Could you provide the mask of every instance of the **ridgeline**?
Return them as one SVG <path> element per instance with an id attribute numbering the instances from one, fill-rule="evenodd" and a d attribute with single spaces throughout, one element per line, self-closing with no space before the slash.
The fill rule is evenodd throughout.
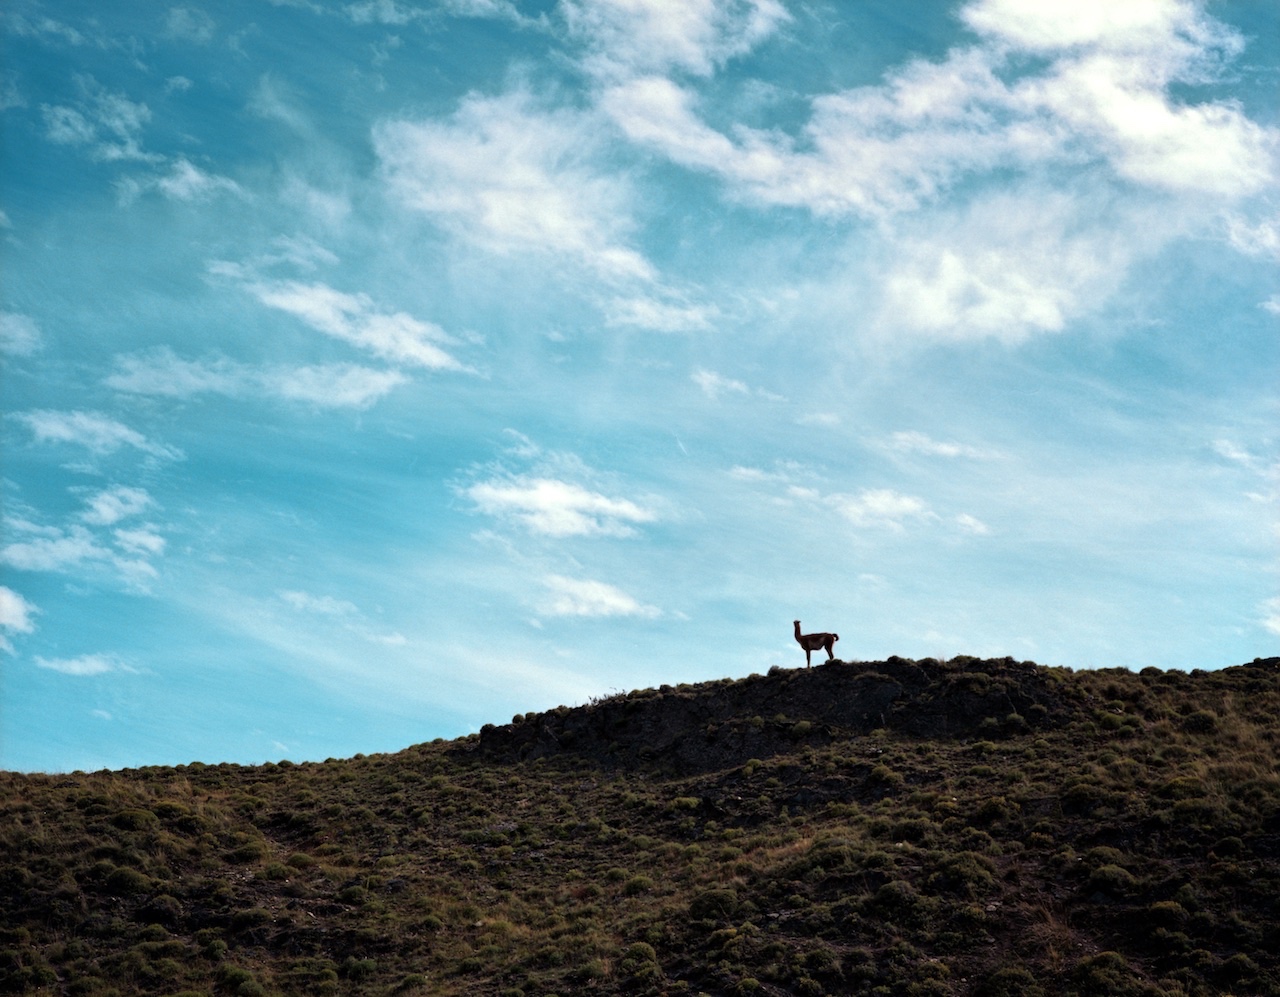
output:
<path id="1" fill-rule="evenodd" d="M 637 994 L 782 995 L 1280 995 L 1280 657 L 1215 671 L 1077 670 L 964 658 L 845 663 L 638 692 L 517 718 L 460 740 L 417 745 L 395 754 L 300 764 L 191 765 L 56 776 L 0 773 L 0 993 L 91 995 L 502 995 Z"/>

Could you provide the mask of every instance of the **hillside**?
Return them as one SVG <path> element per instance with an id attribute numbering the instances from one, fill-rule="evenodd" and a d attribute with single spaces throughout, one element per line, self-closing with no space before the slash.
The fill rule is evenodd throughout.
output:
<path id="1" fill-rule="evenodd" d="M 1004 660 L 908 661 L 896 658 L 643 691 L 515 719 L 462 740 L 418 745 L 392 755 L 249 767 L 199 764 L 60 776 L 0 774 L 0 992 L 65 994 L 354 995 L 742 994 L 1011 995 L 1280 995 L 1280 658 L 1214 671 L 1075 671 Z"/>

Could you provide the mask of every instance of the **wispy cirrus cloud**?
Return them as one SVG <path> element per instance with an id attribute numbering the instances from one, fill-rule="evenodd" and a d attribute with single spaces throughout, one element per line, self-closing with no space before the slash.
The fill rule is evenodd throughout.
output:
<path id="1" fill-rule="evenodd" d="M 717 372 L 704 369 L 697 369 L 689 377 L 696 384 L 706 397 L 713 401 L 718 401 L 727 396 L 754 396 L 773 402 L 785 401 L 782 397 L 764 389 L 750 386 L 744 382 L 728 377 Z"/>
<path id="2" fill-rule="evenodd" d="M 657 607 L 644 604 L 615 586 L 594 579 L 581 579 L 552 574 L 542 579 L 549 596 L 543 603 L 542 611 L 551 616 L 585 617 L 627 617 L 654 618 L 662 614 Z"/>
<path id="3" fill-rule="evenodd" d="M 983 40 L 978 46 L 954 49 L 940 63 L 915 60 L 888 75 L 884 84 L 815 97 L 803 141 L 738 125 L 731 139 L 700 120 L 694 93 L 662 75 L 638 76 L 601 92 L 601 105 L 633 140 L 655 147 L 683 165 L 715 173 L 731 183 L 740 195 L 763 203 L 803 207 L 821 215 L 882 215 L 916 208 L 967 175 L 1000 167 L 1028 168 L 1047 163 L 1103 162 L 1124 179 L 1165 189 L 1242 197 L 1274 180 L 1276 136 L 1229 103 L 1177 104 L 1166 91 L 1175 82 L 1202 82 L 1215 65 L 1239 52 L 1241 39 L 1191 4 L 1172 1 L 1129 5 L 1140 9 L 1124 15 L 1093 14 L 1084 28 L 1075 8 L 1052 7 L 1029 0 L 978 0 L 961 13 Z M 1038 72 L 1010 73 L 1005 63 L 1020 53 L 1048 60 Z"/>
<path id="4" fill-rule="evenodd" d="M 1260 255 L 1276 242 L 1272 219 L 1249 220 L 1249 208 L 1280 176 L 1280 129 L 1256 123 L 1233 101 L 1176 97 L 1177 86 L 1216 81 L 1244 40 L 1194 4 L 1170 0 L 1125 5 L 1123 13 L 1093 2 L 1069 9 L 1027 0 L 974 0 L 959 11 L 978 41 L 954 48 L 938 61 L 915 59 L 888 72 L 880 84 L 811 96 L 808 119 L 796 130 L 762 129 L 741 122 L 715 126 L 694 77 L 715 71 L 717 58 L 680 56 L 681 46 L 667 41 L 668 57 L 622 59 L 630 70 L 597 74 L 596 104 L 630 140 L 686 168 L 717 177 L 732 200 L 766 208 L 791 206 L 834 221 L 874 222 L 886 239 L 873 286 L 883 289 L 875 329 L 887 340 L 902 333 L 933 340 L 997 339 L 1014 345 L 1035 334 L 1058 332 L 1109 299 L 1138 262 L 1193 231 L 1221 237 L 1224 211 L 1230 219 L 1230 245 Z M 585 34 L 609 38 L 610 24 L 630 25 L 639 46 L 651 37 L 635 25 L 660 9 L 658 4 L 635 4 L 620 14 L 607 4 L 583 20 Z M 751 13 L 726 5 L 717 16 L 737 20 L 744 46 L 768 35 L 746 29 Z M 696 37 L 673 23 L 670 29 L 686 39 Z"/>
<path id="5" fill-rule="evenodd" d="M 179 357 L 169 348 L 163 347 L 149 352 L 117 357 L 115 371 L 103 380 L 106 385 L 118 391 L 137 394 L 181 398 L 212 394 L 228 397 L 271 397 L 308 404 L 321 408 L 367 408 L 409 379 L 401 372 L 347 364 L 312 365 L 292 367 L 276 366 L 260 368 L 221 357 L 187 360 Z"/>
<path id="6" fill-rule="evenodd" d="M 968 513 L 956 514 L 947 519 L 932 508 L 924 498 L 892 488 L 865 488 L 850 492 L 829 490 L 823 487 L 816 471 L 792 464 L 782 463 L 772 470 L 737 465 L 728 472 L 731 477 L 745 485 L 762 487 L 773 492 L 772 502 L 776 505 L 829 510 L 856 528 L 864 530 L 880 530 L 899 535 L 914 527 L 936 527 L 945 523 L 953 530 L 965 535 L 980 536 L 991 532 L 986 524 Z"/>
<path id="7" fill-rule="evenodd" d="M 662 332 L 687 332 L 702 331 L 712 328 L 715 320 L 719 315 L 719 309 L 711 304 L 699 304 L 682 301 L 663 300 L 649 296 L 635 296 L 626 298 L 615 298 L 607 303 L 604 310 L 606 324 L 612 326 L 631 326 Z"/>
<path id="8" fill-rule="evenodd" d="M 0 652 L 13 653 L 12 636 L 18 634 L 28 634 L 35 631 L 34 617 L 40 612 L 38 608 L 13 589 L 0 585 Z"/>
<path id="9" fill-rule="evenodd" d="M 1280 636 L 1280 597 L 1264 600 L 1261 607 L 1262 613 L 1261 623 L 1264 629 L 1273 634 Z"/>
<path id="10" fill-rule="evenodd" d="M 1107 301 L 1135 260 L 1172 236 L 1178 221 L 1151 209 L 1130 204 L 1113 217 L 1110 209 L 1088 203 L 1094 195 L 1015 186 L 1006 191 L 976 196 L 957 210 L 944 210 L 903 225 L 885 269 L 879 276 L 883 296 L 874 327 L 887 338 L 906 330 L 925 339 L 968 341 L 990 338 L 1016 345 L 1033 335 L 1063 331 L 1070 322 Z M 1130 235 L 1140 230 L 1148 244 L 1137 243 Z"/>
<path id="11" fill-rule="evenodd" d="M 716 372 L 703 369 L 693 371 L 690 378 L 710 400 L 717 401 L 726 394 L 749 395 L 751 390 L 744 382 L 724 376 Z"/>
<path id="12" fill-rule="evenodd" d="M 822 503 L 831 507 L 856 527 L 883 528 L 902 533 L 908 523 L 937 519 L 936 515 L 923 499 L 890 489 L 863 489 L 856 494 L 833 494 L 817 497 Z M 807 494 L 802 495 L 806 498 L 812 497 Z"/>
<path id="13" fill-rule="evenodd" d="M 75 522 L 65 527 L 41 525 L 17 516 L 9 516 L 4 524 L 8 541 L 0 550 L 0 564 L 22 571 L 86 575 L 90 577 L 112 577 L 131 589 L 145 593 L 159 574 L 151 560 L 164 553 L 165 539 L 149 525 L 130 530 L 117 529 L 109 533 L 99 533 Z"/>
<path id="14" fill-rule="evenodd" d="M 889 449 L 896 452 L 920 454 L 948 458 L 961 458 L 979 460 L 997 459 L 1003 455 L 998 451 L 991 449 L 953 442 L 937 440 L 923 433 L 916 431 L 899 431 L 891 434 L 884 444 Z"/>
<path id="15" fill-rule="evenodd" d="M 630 243 L 633 191 L 626 178 L 609 164 L 600 122 L 592 112 L 539 106 L 529 93 L 517 91 L 494 97 L 468 96 L 449 119 L 384 121 L 374 129 L 374 144 L 391 197 L 432 219 L 456 237 L 500 255 L 535 252 L 565 259 L 603 278 L 626 281 L 655 279 L 654 267 Z"/>
<path id="16" fill-rule="evenodd" d="M 117 486 L 95 493 L 86 500 L 87 507 L 80 517 L 86 523 L 99 526 L 112 525 L 123 519 L 141 514 L 154 505 L 154 501 L 145 489 L 125 486 Z"/>
<path id="17" fill-rule="evenodd" d="M 16 414 L 12 417 L 28 426 L 37 443 L 69 444 L 83 447 L 97 455 L 109 455 L 123 448 L 131 448 L 155 457 L 174 460 L 183 458 L 182 451 L 177 448 L 151 441 L 144 435 L 116 420 L 97 412 L 75 411 L 37 410 Z"/>
<path id="18" fill-rule="evenodd" d="M 0 312 L 0 353 L 8 354 L 12 356 L 30 356 L 39 351 L 42 345 L 42 336 L 37 322 L 28 315 L 10 312 Z"/>
<path id="19" fill-rule="evenodd" d="M 109 561 L 112 556 L 111 551 L 100 544 L 94 534 L 84 527 L 73 525 L 65 530 L 55 527 L 44 527 L 11 516 L 5 523 L 10 542 L 0 548 L 0 562 L 20 570 L 53 572 L 69 570 L 89 561 Z"/>
<path id="20" fill-rule="evenodd" d="M 170 7 L 165 19 L 165 32 L 168 37 L 206 46 L 213 40 L 217 25 L 207 12 L 199 8 L 184 6 Z"/>
<path id="21" fill-rule="evenodd" d="M 48 659 L 38 656 L 34 662 L 40 668 L 75 677 L 93 677 L 120 670 L 128 670 L 117 657 L 107 654 L 90 654 L 72 658 L 62 658 Z"/>
<path id="22" fill-rule="evenodd" d="M 543 477 L 519 476 L 478 482 L 464 489 L 463 494 L 473 502 L 479 511 L 518 524 L 532 533 L 548 537 L 597 536 L 625 537 L 634 535 L 636 526 L 654 521 L 654 512 L 628 499 L 610 497 L 573 482 Z"/>
<path id="23" fill-rule="evenodd" d="M 381 633 L 369 623 L 365 615 L 354 603 L 329 596 L 319 596 L 300 590 L 282 590 L 277 593 L 281 600 L 298 612 L 332 621 L 342 629 L 352 633 L 364 640 L 382 645 L 399 646 L 407 643 L 406 638 L 398 632 Z"/>
<path id="24" fill-rule="evenodd" d="M 119 548 L 129 554 L 142 558 L 157 557 L 163 554 L 167 545 L 167 540 L 151 526 L 143 526 L 138 528 L 128 529 L 116 529 L 113 533 L 114 540 Z"/>
<path id="25" fill-rule="evenodd" d="M 248 197 L 247 192 L 235 180 L 200 169 L 184 157 L 178 157 L 170 163 L 167 172 L 148 177 L 127 177 L 116 183 L 121 201 L 128 204 L 145 192 L 154 190 L 170 200 L 185 202 L 195 202 L 207 200 L 222 192 L 243 198 Z"/>
<path id="26" fill-rule="evenodd" d="M 470 481 L 453 485 L 456 493 L 472 503 L 475 510 L 539 536 L 557 539 L 572 537 L 628 537 L 635 534 L 638 527 L 659 520 L 656 499 L 637 500 L 608 494 L 616 491 L 616 486 L 598 483 L 604 477 L 591 469 L 575 454 L 553 451 L 549 453 L 521 434 L 510 431 L 515 440 L 502 463 L 473 466 L 468 473 Z M 511 463 L 524 469 L 512 470 Z"/>
<path id="27" fill-rule="evenodd" d="M 689 0 L 601 0 L 597 2 L 569 1 L 561 8 L 571 33 L 585 48 L 584 65 L 594 75 L 610 78 L 653 72 L 682 72 L 706 77 L 731 58 L 745 54 L 791 19 L 784 5 L 776 0 Z"/>
<path id="28" fill-rule="evenodd" d="M 385 360 L 406 366 L 436 370 L 463 370 L 463 365 L 442 348 L 442 344 L 452 344 L 452 338 L 440 327 L 402 312 L 382 311 L 367 294 L 341 292 L 323 283 L 305 283 L 297 281 L 264 281 L 248 283 L 247 289 L 265 305 L 292 314 L 314 329 L 368 351 Z"/>
<path id="29" fill-rule="evenodd" d="M 140 142 L 141 133 L 151 118 L 151 112 L 147 104 L 132 101 L 122 93 L 108 90 L 91 76 L 82 74 L 75 78 L 79 98 L 71 105 L 42 105 L 46 137 L 53 143 L 88 147 L 92 158 L 107 161 L 161 161 L 165 157 L 142 150 Z"/>

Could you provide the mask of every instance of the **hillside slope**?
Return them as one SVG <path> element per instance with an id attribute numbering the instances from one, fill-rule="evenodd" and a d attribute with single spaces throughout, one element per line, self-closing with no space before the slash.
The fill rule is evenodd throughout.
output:
<path id="1" fill-rule="evenodd" d="M 0 774 L 0 992 L 67 994 L 810 994 L 945 995 L 1280 994 L 1280 658 L 1213 672 L 1070 671 L 1005 660 L 907 661 L 896 658 L 628 693 L 582 707 L 522 716 L 468 738 L 351 760 L 247 767 L 202 764 L 64 776 Z"/>

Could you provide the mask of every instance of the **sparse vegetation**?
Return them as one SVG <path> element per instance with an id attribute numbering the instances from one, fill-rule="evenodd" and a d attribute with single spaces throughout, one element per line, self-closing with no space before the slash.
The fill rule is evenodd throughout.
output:
<path id="1" fill-rule="evenodd" d="M 0 992 L 90 995 L 463 995 L 639 994 L 1114 995 L 1280 994 L 1280 659 L 1212 672 L 1053 669 L 1010 661 L 894 659 L 614 695 L 579 709 L 520 715 L 477 736 L 343 761 L 246 767 L 209 764 L 50 776 L 0 773 Z"/>

